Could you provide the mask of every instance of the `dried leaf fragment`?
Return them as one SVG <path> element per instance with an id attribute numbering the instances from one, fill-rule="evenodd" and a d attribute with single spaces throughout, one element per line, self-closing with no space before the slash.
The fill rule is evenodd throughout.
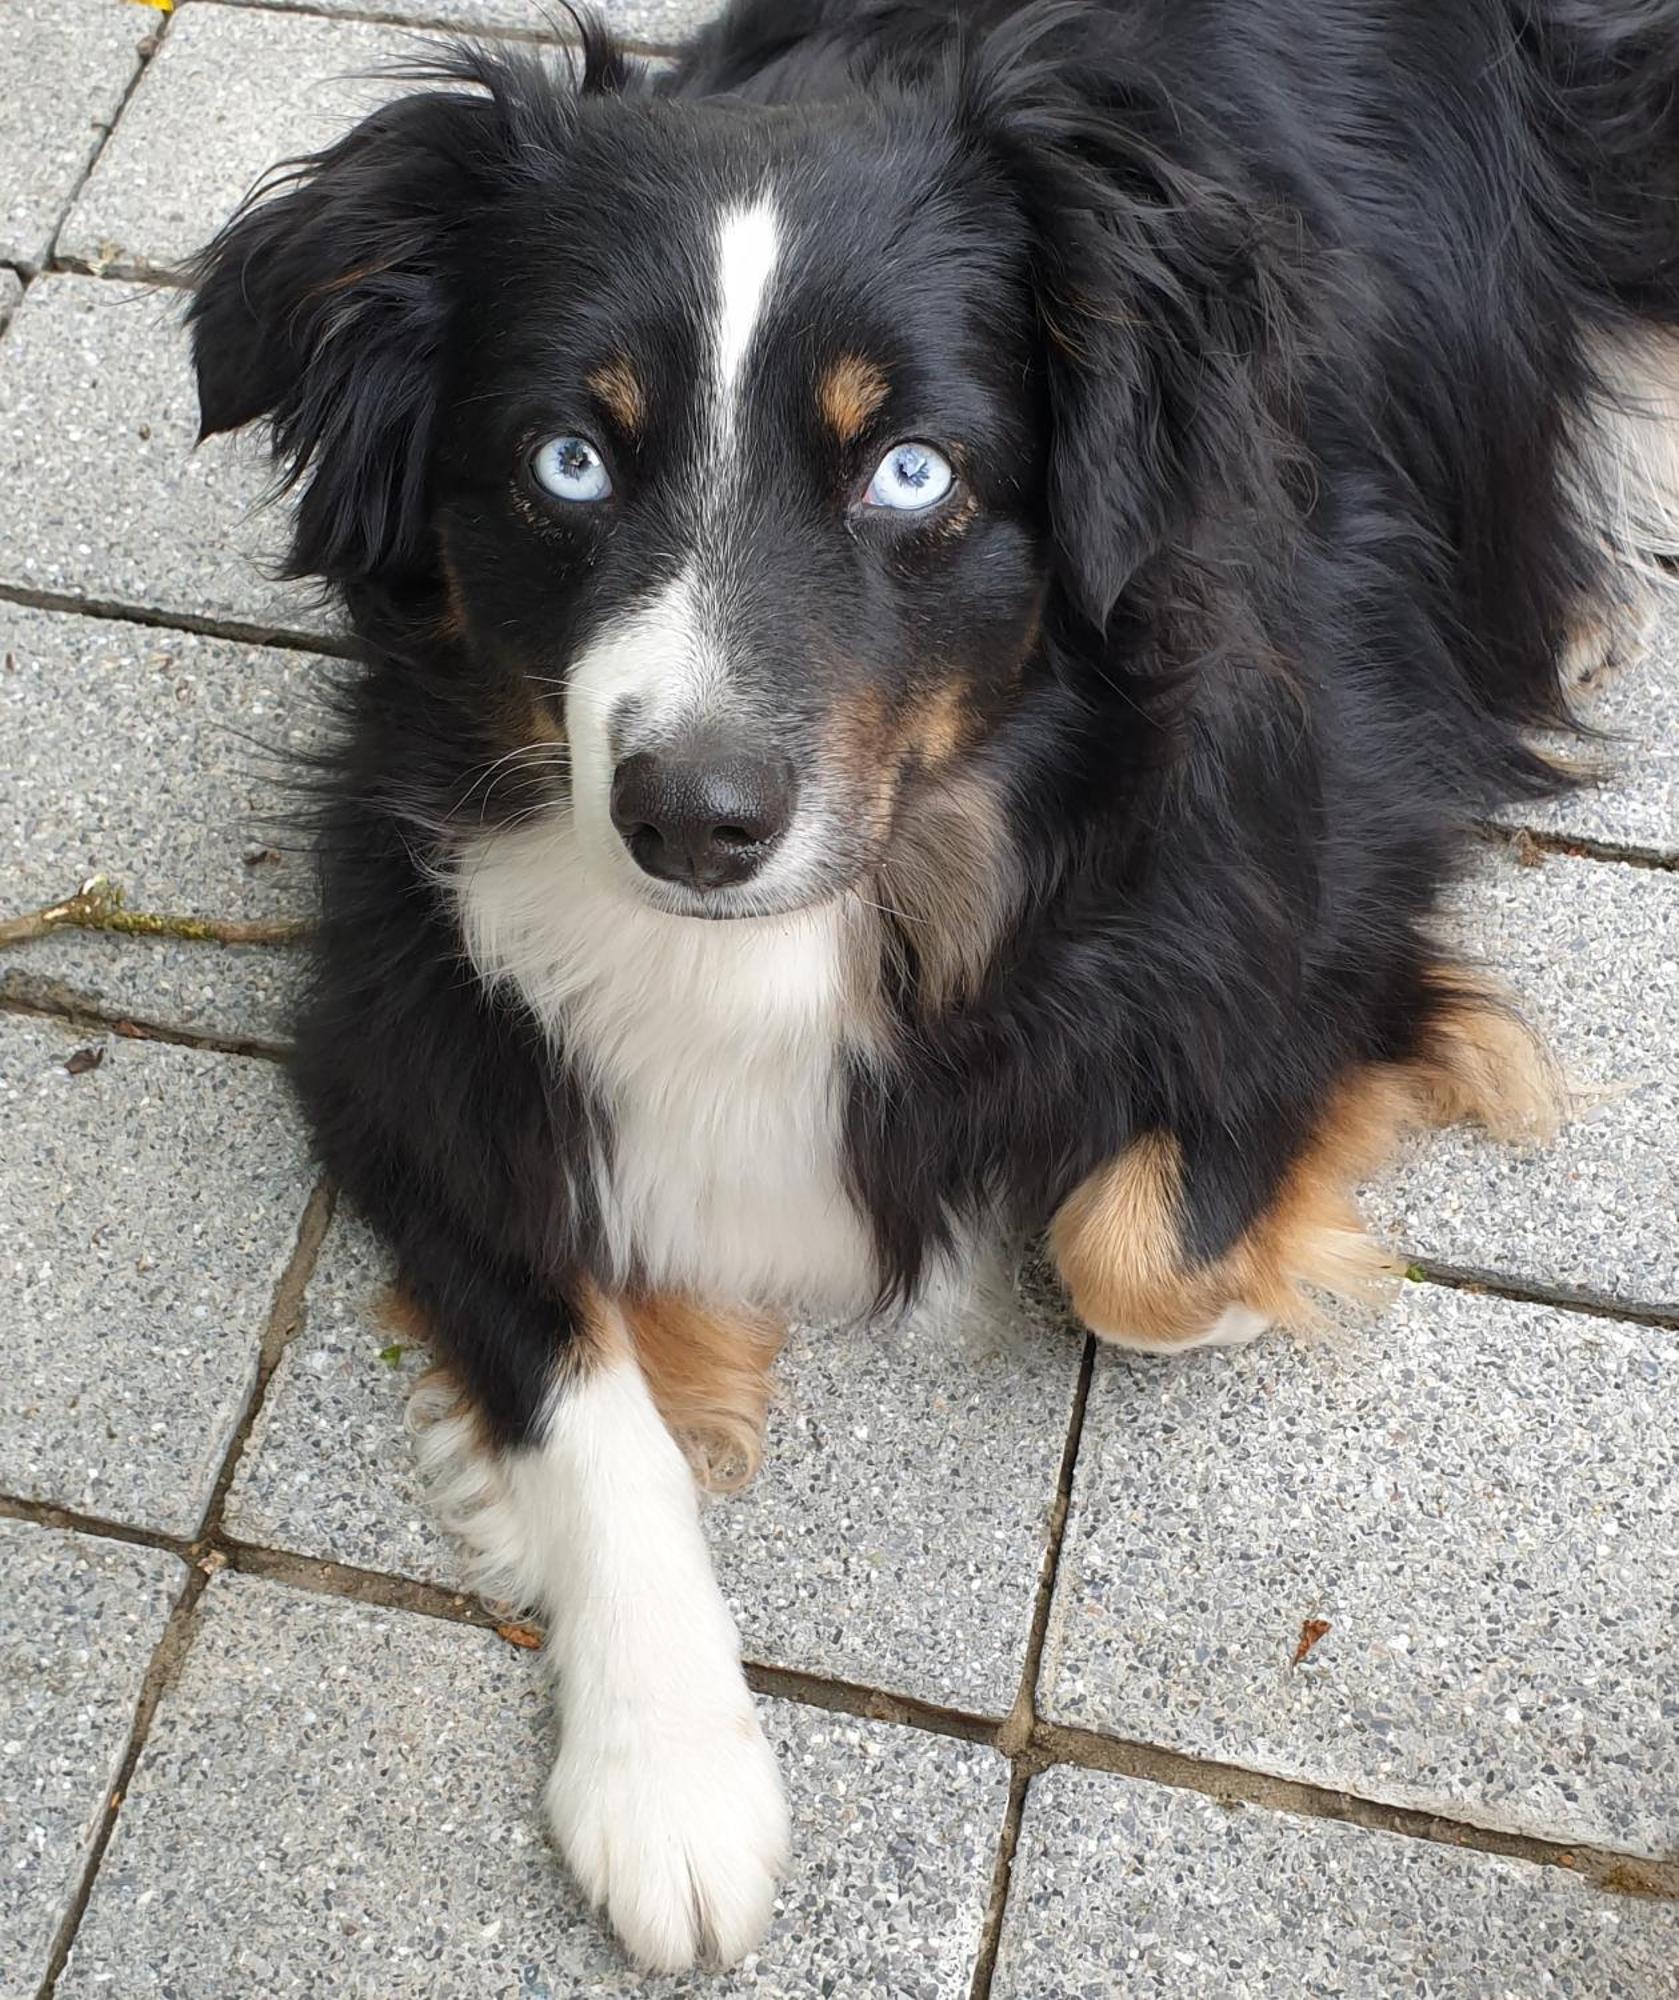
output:
<path id="1" fill-rule="evenodd" d="M 104 1047 L 90 1046 L 76 1050 L 64 1062 L 63 1068 L 70 1076 L 79 1076 L 97 1069 L 105 1059 Z"/>
<path id="2" fill-rule="evenodd" d="M 1303 1663 L 1316 1645 L 1332 1629 L 1329 1621 L 1318 1619 L 1308 1619 L 1302 1622 L 1299 1639 L 1290 1664 L 1296 1667 Z"/>

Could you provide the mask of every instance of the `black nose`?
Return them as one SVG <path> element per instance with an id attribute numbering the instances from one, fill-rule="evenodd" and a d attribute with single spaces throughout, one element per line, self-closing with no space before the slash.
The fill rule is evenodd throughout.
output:
<path id="1" fill-rule="evenodd" d="M 613 824 L 641 869 L 653 877 L 706 889 L 744 882 L 759 868 L 785 830 L 794 798 L 793 770 L 789 760 L 742 753 L 666 754 L 639 752 L 617 766 L 610 791 Z"/>

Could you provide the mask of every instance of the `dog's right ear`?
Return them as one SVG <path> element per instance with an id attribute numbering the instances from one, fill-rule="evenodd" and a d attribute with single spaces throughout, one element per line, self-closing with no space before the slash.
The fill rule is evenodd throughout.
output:
<path id="1" fill-rule="evenodd" d="M 482 203 L 474 163 L 496 153 L 493 104 L 461 94 L 428 93 L 404 99 L 371 116 L 330 149 L 286 172 L 289 190 L 259 201 L 235 217 L 201 256 L 190 317 L 203 438 L 266 417 L 286 486 L 300 488 L 286 573 L 345 583 L 421 562 L 425 538 L 424 490 L 441 394 L 446 332 L 451 318 L 453 241 Z"/>
<path id="2" fill-rule="evenodd" d="M 459 283 L 459 248 L 501 190 L 543 156 L 564 155 L 579 96 L 630 89 L 639 75 L 599 31 L 590 28 L 571 83 L 528 54 L 497 56 L 463 45 L 408 76 L 470 87 L 412 94 L 371 115 L 329 150 L 287 169 L 225 228 L 198 259 L 189 314 L 204 437 L 266 418 L 285 486 L 299 488 L 287 574 L 343 583 L 430 568 L 427 485 L 445 387 L 448 339 Z"/>

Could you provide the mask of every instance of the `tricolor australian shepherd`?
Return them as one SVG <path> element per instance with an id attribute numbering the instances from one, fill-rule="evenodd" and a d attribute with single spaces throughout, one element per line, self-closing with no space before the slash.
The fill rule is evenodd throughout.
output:
<path id="1" fill-rule="evenodd" d="M 457 1402 L 425 1432 L 491 1575 L 545 1611 L 564 1710 L 550 1815 L 569 1864 L 646 1965 L 734 1960 L 760 1937 L 788 1847 L 786 1810 L 697 1523 L 694 1475 L 750 1464 L 785 1316 L 897 1310 L 993 1243 L 1043 1232 L 1075 1313 L 1102 1338 L 1159 1352 L 1245 1338 L 1372 1271 L 1348 1194 L 1403 1120 L 1523 1111 L 1522 1033 L 1430 936 L 1440 889 L 1478 819 L 1564 781 L 1530 736 L 1567 722 L 1567 679 L 1638 625 L 1642 560 L 1667 546 L 1679 348 L 1679 0 L 746 0 L 656 76 L 590 31 L 577 67 L 463 48 L 236 219 L 204 256 L 191 316 L 206 433 L 264 420 L 297 503 L 289 567 L 338 593 L 365 657 L 323 815 L 324 922 L 296 1068 L 325 1164 L 391 1245 L 403 1298 L 447 1365 Z"/>

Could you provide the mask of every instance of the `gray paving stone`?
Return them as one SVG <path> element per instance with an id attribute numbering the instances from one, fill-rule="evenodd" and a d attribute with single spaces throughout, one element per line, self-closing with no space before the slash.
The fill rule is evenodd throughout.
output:
<path id="1" fill-rule="evenodd" d="M 1267 2000 L 1295 1994 L 1326 2000 L 1387 2000 L 1414 1995 L 1436 2000 L 1652 2000 L 1672 1992 L 1679 1955 L 1679 1908 L 1601 1892 L 1566 1871 L 1318 1820 L 1298 1818 L 1087 1771 L 1059 1768 L 1034 1780 L 1028 1794 L 992 1992 L 996 2000 L 1201 2000 Z"/>
<path id="2" fill-rule="evenodd" d="M 430 1360 L 380 1320 L 375 1305 L 387 1280 L 385 1255 L 364 1225 L 341 1211 L 334 1221 L 306 1296 L 303 1326 L 287 1348 L 271 1380 L 227 1498 L 226 1521 L 230 1533 L 243 1540 L 454 1587 L 462 1580 L 455 1547 L 432 1517 L 413 1459 L 403 1413 L 415 1382 Z"/>
<path id="3" fill-rule="evenodd" d="M 292 1248 L 310 1180 L 287 1088 L 277 1066 L 160 1044 L 76 1035 L 53 1023 L 0 1018 L 0 1127 L 6 1134 L 7 1173 L 0 1183 L 0 1219 L 8 1308 L 0 1359 L 0 1459 L 7 1491 L 183 1536 L 196 1532 L 234 1426 L 248 1398 L 271 1294 Z M 71 1075 L 65 1061 L 82 1046 L 103 1052 L 97 1067 Z"/>
<path id="4" fill-rule="evenodd" d="M 60 233 L 59 255 L 98 270 L 172 272 L 203 246 L 264 174 L 279 161 L 319 150 L 395 92 L 397 85 L 365 73 L 393 60 L 412 59 L 422 47 L 412 30 L 196 2 L 182 13 L 144 77 Z"/>
<path id="5" fill-rule="evenodd" d="M 1662 1855 L 1679 1843 L 1679 1740 L 1674 1707 L 1675 1580 L 1679 1572 L 1679 1348 L 1670 1332 L 1414 1283 L 1381 1325 L 1308 1344 L 1269 1338 L 1251 1349 L 1164 1361 L 1104 1355 L 1093 1388 L 1044 1656 L 1041 1710 L 1054 1719 L 1497 1828 Z M 1301 1665 L 1290 1663 L 1308 1619 L 1329 1625 Z"/>
<path id="6" fill-rule="evenodd" d="M 251 514 L 268 483 L 266 460 L 251 439 L 217 439 L 195 450 L 197 411 L 176 291 L 66 274 L 48 274 L 30 286 L 0 348 L 0 575 L 0 584 L 116 607 L 144 607 L 175 615 L 226 620 L 260 631 L 321 632 L 332 624 L 307 590 L 274 581 L 269 568 L 284 535 L 277 513 Z"/>
<path id="7" fill-rule="evenodd" d="M 1060 1311 L 1038 1298 L 1027 1326 L 1009 1317 L 925 1315 L 907 1330 L 800 1328 L 785 1353 L 785 1406 L 772 1414 L 763 1471 L 743 1495 L 710 1508 L 707 1520 L 722 1585 L 736 1611 L 748 1657 L 885 1688 L 955 1708 L 1000 1715 L 1015 1699 L 1082 1348 Z"/>
<path id="8" fill-rule="evenodd" d="M 23 283 L 15 271 L 0 267 L 0 331 L 2 331 L 14 312 L 23 295 Z"/>
<path id="9" fill-rule="evenodd" d="M 0 775 L 0 866 L 10 910 L 57 901 L 97 872 L 119 883 L 132 909 L 254 921 L 305 917 L 312 908 L 312 871 L 295 826 L 307 756 L 323 742 L 332 665 L 298 653 L 0 603 L 0 729 L 12 753 Z M 0 990 L 26 995 L 62 986 L 116 1013 L 229 1037 L 281 1041 L 296 965 L 288 951 L 84 934 L 45 939 L 0 961 Z"/>
<path id="10" fill-rule="evenodd" d="M 143 53 L 159 30 L 158 16 L 142 8 L 110 6 L 103 0 L 7 0 L 0 12 L 0 101 L 6 108 L 0 124 L 0 257 L 33 269 L 46 260 L 58 223 L 117 112 Z"/>
<path id="11" fill-rule="evenodd" d="M 333 1994 L 347 1999 L 568 2000 L 573 1996 L 904 1994 L 966 1995 L 1005 1801 L 1006 1767 L 988 1749 L 782 1704 L 765 1705 L 793 1802 L 796 1858 L 770 1938 L 737 1977 L 647 1980 L 632 1972 L 578 1897 L 539 1832 L 547 1727 L 534 1661 L 484 1631 L 293 1592 L 252 1578 L 224 1575 L 211 1583 L 196 1644 L 158 1712 L 61 1984 L 61 1998 Z"/>
<path id="12" fill-rule="evenodd" d="M 375 10 L 379 15 L 458 30 L 507 33 L 544 38 L 568 32 L 561 10 L 539 6 L 535 0 L 379 0 Z M 720 0 L 595 0 L 594 9 L 621 39 L 635 47 L 662 49 L 677 45 L 721 9 Z M 367 0 L 307 0 L 311 11 L 326 14 L 352 14 L 368 11 Z M 241 0 L 241 4 L 260 6 L 288 4 L 288 0 Z"/>
<path id="13" fill-rule="evenodd" d="M 0 1520 L 0 1572 L 6 1579 L 3 1632 L 0 1636 L 0 1828 L 4 1828 L 6 1859 L 0 1874 L 0 2000 L 34 2000 L 55 1936 L 80 1884 L 90 1845 L 125 1753 L 141 1684 L 186 1571 L 179 1559 L 160 1551 Z"/>
<path id="14" fill-rule="evenodd" d="M 783 1360 L 784 1404 L 773 1414 L 764 1469 L 748 1491 L 710 1504 L 706 1527 L 748 1657 L 986 1713 L 1006 1712 L 1017 1688 L 1081 1347 L 1058 1321 L 1028 1329 L 950 1321 L 897 1332 L 801 1328 Z M 307 1298 L 306 1322 L 275 1374 L 229 1497 L 229 1527 L 241 1538 L 456 1587 L 461 1577 L 453 1546 L 433 1523 L 413 1469 L 402 1406 L 427 1357 L 413 1350 L 383 1361 L 395 1338 L 373 1311 L 385 1263 L 364 1229 L 339 1221 Z"/>
<path id="15" fill-rule="evenodd" d="M 1679 1139 L 1679 874 L 1550 854 L 1532 868 L 1498 856 L 1464 891 L 1456 930 L 1472 955 L 1508 980 L 1528 1017 L 1543 1031 L 1571 1082 L 1597 1095 L 1552 1144 L 1536 1148 L 1499 1145 L 1464 1128 L 1412 1142 L 1401 1166 L 1375 1189 L 1366 1207 L 1377 1228 L 1419 1255 L 1538 1287 L 1561 1287 L 1624 1304 L 1667 1308 L 1679 1302 L 1679 1203 L 1674 1165 Z"/>
<path id="16" fill-rule="evenodd" d="M 1647 652 L 1610 675 L 1598 691 L 1581 704 L 1583 716 L 1609 739 L 1583 749 L 1577 741 L 1561 746 L 1570 758 L 1582 760 L 1606 774 L 1602 782 L 1569 798 L 1511 811 L 1510 822 L 1569 837 L 1626 847 L 1648 855 L 1679 855 L 1679 594 L 1667 593 Z"/>

